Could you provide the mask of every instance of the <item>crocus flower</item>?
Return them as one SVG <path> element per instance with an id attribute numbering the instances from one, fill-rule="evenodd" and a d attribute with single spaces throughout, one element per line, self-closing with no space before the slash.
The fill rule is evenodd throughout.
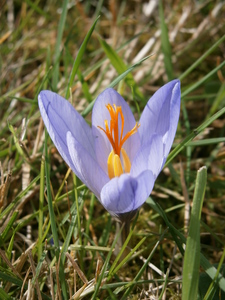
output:
<path id="1" fill-rule="evenodd" d="M 180 107 L 180 84 L 179 80 L 174 80 L 161 87 L 150 99 L 137 123 L 128 105 L 121 95 L 111 88 L 104 90 L 96 99 L 92 113 L 92 127 L 90 127 L 82 117 L 67 100 L 55 93 L 46 90 L 40 92 L 38 100 L 41 114 L 49 135 L 63 158 L 73 171 L 80 179 L 96 196 L 109 213 L 115 216 L 127 215 L 127 213 L 135 212 L 146 200 L 153 188 L 155 181 L 165 162 L 173 142 L 179 117 Z"/>

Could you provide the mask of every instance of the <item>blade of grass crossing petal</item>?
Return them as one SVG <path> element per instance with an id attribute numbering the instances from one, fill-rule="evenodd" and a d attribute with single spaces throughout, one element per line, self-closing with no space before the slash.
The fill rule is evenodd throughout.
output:
<path id="1" fill-rule="evenodd" d="M 122 74 L 123 73 L 128 69 L 126 65 L 119 55 L 118 55 L 116 51 L 114 51 L 112 47 L 103 40 L 99 38 L 100 43 L 105 53 L 109 59 L 111 63 L 118 73 L 118 74 Z M 145 101 L 145 99 L 143 95 L 140 91 L 134 80 L 134 79 L 131 73 L 129 73 L 126 78 L 125 80 L 128 85 L 133 87 L 135 94 L 137 95 L 140 100 Z"/>
<path id="2" fill-rule="evenodd" d="M 162 51 L 164 56 L 164 60 L 165 68 L 168 78 L 168 79 L 170 82 L 173 78 L 174 80 L 173 70 L 172 59 L 172 55 L 171 46 L 169 40 L 168 30 L 167 26 L 165 22 L 164 13 L 163 9 L 162 0 L 160 0 L 159 3 L 159 15 L 160 19 L 161 37 L 161 43 Z"/>
<path id="3" fill-rule="evenodd" d="M 42 237 L 43 233 L 42 229 L 43 223 L 43 215 L 44 197 L 44 190 L 45 172 L 45 168 L 44 157 L 42 157 L 41 163 L 40 180 L 40 186 L 39 203 L 39 214 L 38 219 L 39 217 L 38 224 L 38 247 L 38 261 L 39 261 L 42 255 Z"/>
<path id="4" fill-rule="evenodd" d="M 197 174 L 196 183 L 191 214 L 189 232 L 187 239 L 185 252 L 184 257 L 183 271 L 182 288 L 182 300 L 197 299 L 198 291 L 199 274 L 200 260 L 200 228 L 201 212 L 204 198 L 207 179 L 207 170 L 205 166 L 199 169 Z"/>
<path id="5" fill-rule="evenodd" d="M 87 34 L 79 50 L 76 58 L 73 65 L 69 80 L 69 83 L 67 87 L 66 94 L 66 98 L 67 100 L 70 94 L 70 88 L 71 88 L 76 74 L 78 70 L 78 68 L 81 62 L 83 56 L 86 49 L 86 47 L 91 36 L 93 32 L 97 22 L 100 16 L 98 16 L 98 17 L 93 24 Z"/>
<path id="6" fill-rule="evenodd" d="M 62 38 L 66 20 L 68 5 L 69 0 L 64 0 L 63 3 L 61 15 L 58 28 L 57 37 L 55 48 L 54 67 L 53 77 L 52 80 L 53 90 L 57 90 L 57 86 L 59 79 L 59 61 L 61 50 L 61 46 Z"/>
<path id="7" fill-rule="evenodd" d="M 195 129 L 172 151 L 170 153 L 167 158 L 167 160 L 165 166 L 167 166 L 167 165 L 184 147 L 188 145 L 191 140 L 192 140 L 214 121 L 214 120 L 218 119 L 221 115 L 225 113 L 225 107 L 223 108 L 211 117 L 205 121 L 196 129 Z"/>
<path id="8" fill-rule="evenodd" d="M 49 161 L 48 148 L 47 142 L 48 138 L 47 130 L 45 128 L 45 169 L 46 179 L 47 195 L 49 211 L 50 220 L 53 238 L 54 241 L 55 251 L 57 262 L 59 259 L 59 253 L 60 255 L 59 248 L 59 241 L 58 237 L 57 228 L 55 220 L 54 208 L 53 207 L 51 190 L 50 177 L 50 173 L 49 166 L 51 165 L 46 162 Z M 64 299 L 68 299 L 67 294 L 67 289 L 65 279 L 64 268 L 60 260 L 59 272 L 60 282 L 61 287 Z"/>

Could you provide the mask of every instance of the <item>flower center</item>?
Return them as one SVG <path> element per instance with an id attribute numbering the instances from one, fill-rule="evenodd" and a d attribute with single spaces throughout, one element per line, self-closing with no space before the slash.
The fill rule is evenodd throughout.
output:
<path id="1" fill-rule="evenodd" d="M 137 129 L 141 126 L 137 122 L 134 127 L 130 131 L 126 133 L 123 138 L 124 122 L 124 117 L 121 106 L 112 105 L 108 104 L 106 107 L 110 114 L 111 119 L 110 121 L 110 125 L 108 125 L 108 120 L 104 121 L 105 125 L 105 129 L 99 126 L 97 127 L 105 133 L 113 148 L 108 157 L 107 163 L 108 167 L 108 173 L 110 180 L 114 177 L 118 177 L 125 172 L 126 173 L 130 173 L 131 165 L 130 160 L 124 148 L 122 147 L 126 140 L 132 135 L 137 132 Z M 119 133 L 119 114 L 121 119 L 121 129 Z"/>

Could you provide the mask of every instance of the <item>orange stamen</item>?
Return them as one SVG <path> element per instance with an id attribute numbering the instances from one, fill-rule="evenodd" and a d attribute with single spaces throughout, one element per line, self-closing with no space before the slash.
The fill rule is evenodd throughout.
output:
<path id="1" fill-rule="evenodd" d="M 132 135 L 137 132 L 137 130 L 140 126 L 140 124 L 136 123 L 134 127 L 130 131 L 126 133 L 124 137 L 123 138 L 124 122 L 124 116 L 122 111 L 121 106 L 111 105 L 109 104 L 105 106 L 108 110 L 110 114 L 111 119 L 110 122 L 110 128 L 109 128 L 107 119 L 106 121 L 105 119 L 105 129 L 99 126 L 97 127 L 100 129 L 105 133 L 111 144 L 113 148 L 114 154 L 117 154 L 120 158 L 120 152 L 123 145 L 128 138 Z M 119 116 L 120 114 L 121 122 L 121 131 L 119 135 Z"/>

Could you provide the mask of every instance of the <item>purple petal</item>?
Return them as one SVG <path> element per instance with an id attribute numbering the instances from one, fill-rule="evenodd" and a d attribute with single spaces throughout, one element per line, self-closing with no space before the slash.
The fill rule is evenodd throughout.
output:
<path id="1" fill-rule="evenodd" d="M 112 149 L 111 145 L 109 141 L 104 132 L 96 126 L 101 126 L 104 130 L 105 128 L 104 120 L 108 120 L 108 124 L 110 125 L 110 115 L 106 107 L 107 104 L 121 106 L 124 117 L 124 132 L 123 136 L 128 132 L 135 126 L 136 122 L 132 113 L 128 105 L 120 94 L 118 94 L 113 88 L 108 88 L 99 95 L 94 105 L 92 115 L 92 125 L 93 135 L 95 138 L 95 142 L 96 156 L 99 163 L 103 169 L 107 172 L 107 162 L 108 156 Z M 138 132 L 130 137 L 124 144 L 123 147 L 126 151 L 129 157 L 131 162 L 132 162 L 135 155 L 140 146 L 140 140 Z"/>
<path id="2" fill-rule="evenodd" d="M 156 92 L 148 102 L 142 114 L 140 121 L 141 125 L 139 129 L 139 133 L 141 138 L 142 145 L 148 143 L 151 139 L 154 134 L 160 135 L 163 137 L 164 149 L 164 159 L 168 155 L 174 139 L 177 127 L 179 117 L 180 109 L 180 80 L 173 80 L 162 87 Z"/>
<path id="3" fill-rule="evenodd" d="M 96 195 L 99 200 L 100 198 L 100 192 L 103 186 L 109 181 L 108 177 L 98 164 L 89 153 L 73 136 L 71 132 L 67 132 L 67 143 L 69 151 L 70 156 L 73 163 L 71 167 L 73 171 L 90 190 Z"/>
<path id="4" fill-rule="evenodd" d="M 112 215 L 117 215 L 135 210 L 139 208 L 146 200 L 153 188 L 154 182 L 154 177 L 151 171 L 146 171 L 135 178 L 128 174 L 124 174 L 119 177 L 116 177 L 109 181 L 102 189 L 100 198 L 103 205 Z"/>
<path id="5" fill-rule="evenodd" d="M 164 150 L 164 146 L 163 141 L 161 136 L 154 134 L 148 144 L 146 144 L 140 148 L 133 162 L 131 169 L 131 175 L 135 177 L 136 177 L 144 171 L 149 169 L 153 174 L 155 179 L 157 177 L 163 166 L 164 162 L 164 158 L 163 154 Z"/>
<path id="6" fill-rule="evenodd" d="M 94 142 L 91 129 L 84 119 L 80 115 L 67 100 L 55 93 L 46 90 L 40 92 L 38 99 L 39 106 L 42 117 L 48 132 L 53 142 L 57 148 L 59 152 L 68 165 L 71 167 L 73 164 L 71 160 L 67 146 L 66 135 L 69 130 L 77 140 L 93 157 L 95 157 L 94 150 Z"/>

